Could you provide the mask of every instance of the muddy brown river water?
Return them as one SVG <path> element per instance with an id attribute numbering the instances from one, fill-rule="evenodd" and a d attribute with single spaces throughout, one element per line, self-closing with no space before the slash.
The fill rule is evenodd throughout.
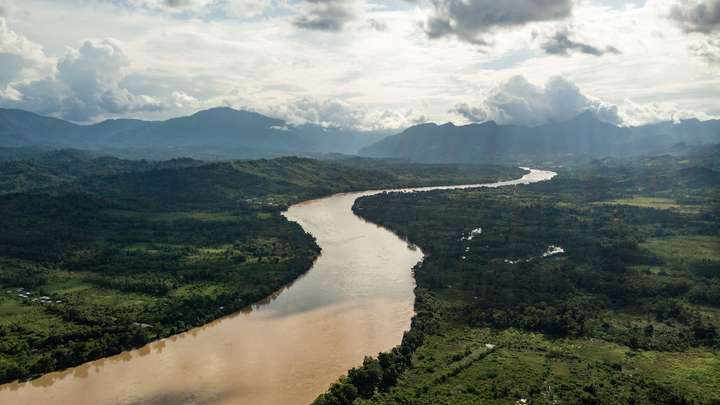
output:
<path id="1" fill-rule="evenodd" d="M 284 215 L 316 237 L 323 252 L 309 272 L 265 301 L 243 311 L 175 336 L 157 341 L 141 348 L 60 372 L 51 373 L 26 383 L 13 383 L 0 386 L 0 405 L 189 404 L 248 404 L 253 405 L 308 404 L 348 369 L 361 363 L 364 355 L 374 355 L 398 345 L 413 316 L 414 284 L 411 268 L 422 259 L 423 253 L 383 228 L 363 220 L 353 214 L 350 208 L 358 197 L 379 193 L 380 190 L 336 195 L 294 205 Z M 490 184 L 410 189 L 398 191 L 412 192 L 446 189 L 507 186 L 549 180 L 555 172 L 532 170 L 521 179 Z"/>

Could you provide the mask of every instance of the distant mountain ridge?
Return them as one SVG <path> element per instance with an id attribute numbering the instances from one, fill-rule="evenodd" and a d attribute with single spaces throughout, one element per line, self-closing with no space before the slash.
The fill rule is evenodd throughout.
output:
<path id="1" fill-rule="evenodd" d="M 90 125 L 81 125 L 20 110 L 0 109 L 0 149 L 9 148 L 22 152 L 22 148 L 53 149 L 78 149 L 126 158 L 167 159 L 177 157 L 190 157 L 206 160 L 290 156 L 313 156 L 317 154 L 358 154 L 365 157 L 398 159 L 428 163 L 512 163 L 525 159 L 550 158 L 567 156 L 618 157 L 671 152 L 678 147 L 720 143 L 720 121 L 683 120 L 677 123 L 667 122 L 636 127 L 620 127 L 597 120 L 589 111 L 563 122 L 555 122 L 533 127 L 502 125 L 492 122 L 457 126 L 451 123 L 441 125 L 430 123 L 413 126 L 396 135 L 327 128 L 312 124 L 292 125 L 284 121 L 253 112 L 221 107 L 198 112 L 192 115 L 160 121 L 147 121 L 131 119 L 113 119 Z"/>
<path id="2" fill-rule="evenodd" d="M 365 133 L 334 128 L 326 128 L 310 124 L 297 126 L 291 125 L 284 121 L 252 112 L 221 107 L 198 112 L 189 116 L 174 118 L 163 121 L 148 121 L 129 119 L 113 119 L 90 125 L 79 125 L 51 117 L 46 117 L 22 110 L 0 109 L 0 147 L 10 147 L 71 148 L 89 150 L 163 150 L 183 152 L 198 150 L 225 152 L 231 151 L 242 152 L 251 156 L 315 153 L 339 153 L 352 154 L 386 135 L 375 133 Z"/>
<path id="3" fill-rule="evenodd" d="M 476 124 L 457 126 L 451 123 L 440 125 L 430 123 L 414 126 L 397 135 L 390 136 L 361 150 L 359 155 L 368 157 L 405 159 L 419 162 L 442 163 L 489 163 L 531 158 L 556 157 L 571 155 L 601 156 L 613 156 L 617 157 L 666 152 L 679 144 L 693 146 L 720 142 L 720 120 L 699 121 L 694 119 L 681 121 L 677 123 L 667 122 L 636 127 L 620 127 L 598 120 L 589 111 L 567 121 L 531 127 L 511 125 L 499 125 L 492 121 Z"/>

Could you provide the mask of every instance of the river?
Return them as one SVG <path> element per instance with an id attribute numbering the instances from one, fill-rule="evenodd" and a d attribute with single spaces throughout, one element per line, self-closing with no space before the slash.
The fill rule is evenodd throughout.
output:
<path id="1" fill-rule="evenodd" d="M 361 363 L 364 355 L 374 355 L 398 345 L 413 316 L 414 284 L 411 269 L 424 255 L 387 230 L 355 216 L 350 209 L 357 198 L 381 192 L 380 190 L 336 195 L 291 206 L 284 215 L 315 236 L 323 252 L 310 271 L 274 296 L 243 311 L 175 336 L 151 343 L 139 349 L 91 362 L 60 372 L 51 373 L 29 382 L 0 385 L 0 404 L 24 405 L 66 404 L 79 405 L 120 404 L 249 404 L 254 405 L 307 404 L 350 368 Z M 394 190 L 404 192 L 479 187 L 496 187 L 545 181 L 555 176 L 553 172 L 532 170 L 520 179 L 490 184 Z"/>

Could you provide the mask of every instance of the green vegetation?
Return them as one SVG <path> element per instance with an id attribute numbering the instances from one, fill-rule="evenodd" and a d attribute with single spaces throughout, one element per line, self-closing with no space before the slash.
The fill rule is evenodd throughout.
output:
<path id="1" fill-rule="evenodd" d="M 353 210 L 370 221 L 386 226 L 422 248 L 428 257 L 415 269 L 417 314 L 401 345 L 376 359 L 368 358 L 316 400 L 316 404 L 494 404 L 613 403 L 659 404 L 720 403 L 720 222 L 718 206 L 717 157 L 701 154 L 682 157 L 663 156 L 632 161 L 608 160 L 558 169 L 559 176 L 551 182 L 500 189 L 441 191 L 419 194 L 384 194 L 361 198 Z M 466 238 L 476 227 L 483 231 L 472 238 Z M 617 201 L 649 202 L 653 204 L 621 204 Z M 673 209 L 657 204 L 672 199 Z"/>
<path id="2" fill-rule="evenodd" d="M 7 160 L 2 158 L 6 150 L 0 149 L 0 195 L 54 187 L 67 184 L 85 176 L 96 176 L 161 169 L 177 168 L 200 165 L 204 162 L 190 159 L 178 159 L 162 162 L 156 162 L 141 160 L 136 161 L 126 160 L 110 157 L 95 157 L 87 152 L 72 150 L 64 150 L 48 152 L 37 152 L 33 154 L 19 154 L 22 160 L 12 159 L 9 155 Z"/>
<path id="3" fill-rule="evenodd" d="M 517 178 L 522 175 L 522 170 L 501 166 L 496 166 L 465 164 L 426 164 L 410 163 L 406 161 L 389 159 L 383 160 L 360 158 L 349 158 L 337 162 L 345 166 L 361 169 L 371 168 L 388 172 L 398 178 L 399 183 L 403 186 L 409 186 L 421 184 L 425 186 L 459 185 L 492 182 L 497 178 L 507 178 L 511 170 L 517 175 L 509 177 Z"/>
<path id="4" fill-rule="evenodd" d="M 357 166 L 295 158 L 203 164 L 192 160 L 149 162 L 79 156 L 74 152 L 56 152 L 38 160 L 5 162 L 0 168 L 6 194 L 0 197 L 0 306 L 0 382 L 23 379 L 112 354 L 200 325 L 265 298 L 309 269 L 319 250 L 312 237 L 280 214 L 289 204 L 333 193 L 372 188 L 426 185 L 433 180 L 429 167 L 419 165 L 417 177 L 408 168 L 401 179 L 386 169 L 375 170 L 370 162 Z M 468 179 L 481 182 L 518 177 L 521 170 L 478 166 L 462 169 Z"/>
<path id="5" fill-rule="evenodd" d="M 693 213 L 698 211 L 700 207 L 681 204 L 675 200 L 667 198 L 649 197 L 644 197 L 636 196 L 631 198 L 616 199 L 605 202 L 603 204 L 627 205 L 648 208 L 672 210 L 681 210 L 687 212 Z"/>

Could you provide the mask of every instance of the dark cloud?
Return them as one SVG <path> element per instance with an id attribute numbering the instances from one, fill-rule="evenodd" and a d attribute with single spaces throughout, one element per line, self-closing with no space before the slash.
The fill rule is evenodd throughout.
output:
<path id="1" fill-rule="evenodd" d="M 193 0 L 163 0 L 163 4 L 168 7 L 175 8 L 181 8 L 193 6 L 194 4 Z"/>
<path id="2" fill-rule="evenodd" d="M 450 111 L 465 117 L 468 121 L 477 122 L 488 120 L 493 120 L 501 124 L 538 125 L 554 121 L 563 121 L 572 118 L 585 111 L 590 111 L 600 120 L 616 124 L 622 123 L 617 106 L 607 104 L 591 98 L 582 93 L 574 83 L 562 77 L 554 77 L 549 79 L 545 86 L 538 86 L 531 83 L 523 76 L 515 76 L 497 86 L 478 106 L 470 106 L 466 104 L 460 104 Z"/>
<path id="3" fill-rule="evenodd" d="M 687 0 L 672 6 L 670 13 L 670 18 L 676 22 L 685 32 L 712 33 L 720 30 L 720 0 Z"/>
<path id="4" fill-rule="evenodd" d="M 454 36 L 470 43 L 483 45 L 487 43 L 482 37 L 482 35 L 496 29 L 524 25 L 531 22 L 559 20 L 570 16 L 573 6 L 573 0 L 431 0 L 434 7 L 434 14 L 425 22 L 424 28 L 429 38 L 435 38 Z"/>
<path id="5" fill-rule="evenodd" d="M 309 9 L 305 14 L 298 17 L 293 22 L 296 27 L 310 30 L 331 31 L 341 31 L 346 23 L 355 19 L 355 14 L 353 8 L 353 2 L 348 0 L 304 0 L 311 5 Z"/>
<path id="6" fill-rule="evenodd" d="M 716 66 L 720 66 L 720 0 L 685 0 L 672 6 L 669 15 L 670 19 L 687 34 L 691 34 L 700 35 L 700 38 L 689 46 L 689 52 L 694 55 L 701 58 L 711 65 Z"/>
<path id="7" fill-rule="evenodd" d="M 612 46 L 607 46 L 603 48 L 571 39 L 572 35 L 570 29 L 566 28 L 557 31 L 552 35 L 544 39 L 540 46 L 543 51 L 548 54 L 568 56 L 572 53 L 579 53 L 597 56 L 601 56 L 605 54 L 620 54 L 621 52 L 616 48 Z"/>

